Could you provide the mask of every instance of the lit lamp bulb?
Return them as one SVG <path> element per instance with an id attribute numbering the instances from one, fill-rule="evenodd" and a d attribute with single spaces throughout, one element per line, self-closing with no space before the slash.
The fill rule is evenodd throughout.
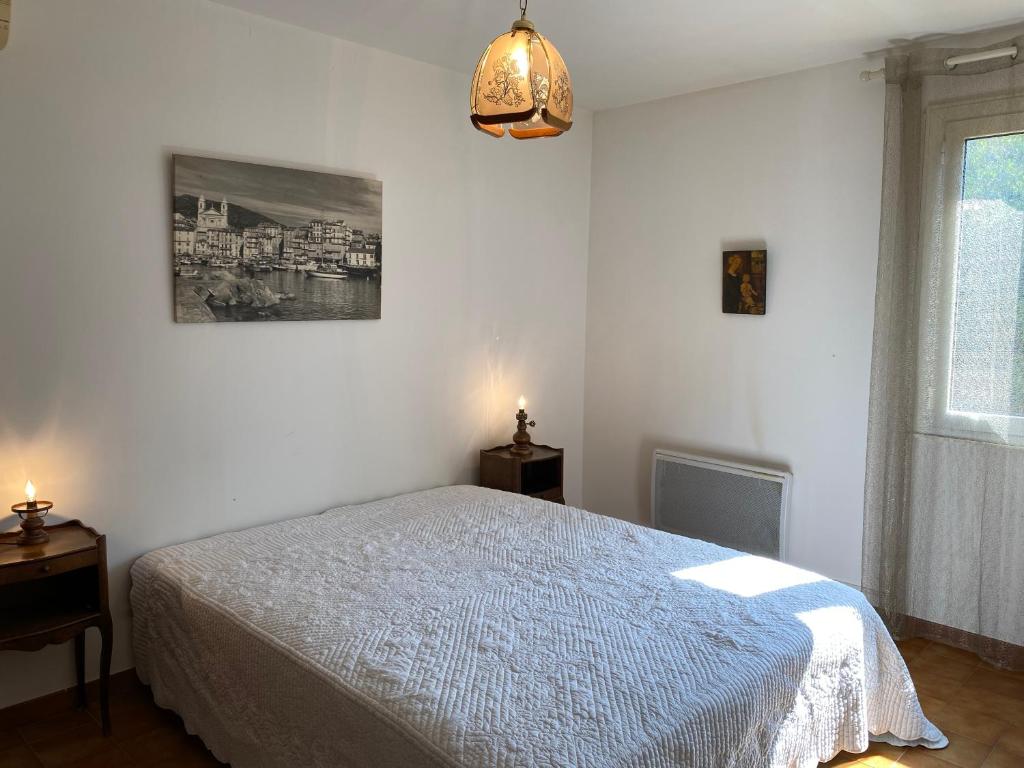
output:
<path id="1" fill-rule="evenodd" d="M 31 506 L 36 504 L 36 488 L 30 480 L 26 482 L 24 491 L 27 503 Z"/>
<path id="2" fill-rule="evenodd" d="M 530 57 L 525 42 L 515 45 L 511 53 L 512 60 L 515 64 L 515 68 L 514 72 L 525 77 L 530 70 Z"/>
<path id="3" fill-rule="evenodd" d="M 520 396 L 518 400 L 518 407 L 520 411 L 525 410 L 527 403 L 525 396 Z"/>

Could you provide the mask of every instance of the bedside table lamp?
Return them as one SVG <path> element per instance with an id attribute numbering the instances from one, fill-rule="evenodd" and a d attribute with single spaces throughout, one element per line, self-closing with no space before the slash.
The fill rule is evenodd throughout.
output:
<path id="1" fill-rule="evenodd" d="M 11 506 L 11 510 L 21 518 L 21 524 L 22 532 L 15 541 L 20 546 L 41 544 L 49 541 L 49 536 L 44 529 L 45 524 L 44 519 L 53 506 L 52 502 L 43 500 L 37 501 L 35 488 L 31 481 L 27 481 L 25 488 L 26 501 Z"/>
<path id="2" fill-rule="evenodd" d="M 525 410 L 527 402 L 524 396 L 520 396 L 518 403 L 518 413 L 516 414 L 517 424 L 517 430 L 513 436 L 513 440 L 514 446 L 510 449 L 511 453 L 521 456 L 526 456 L 532 454 L 532 448 L 531 437 L 526 428 L 536 426 L 536 421 L 527 421 L 528 415 Z"/>

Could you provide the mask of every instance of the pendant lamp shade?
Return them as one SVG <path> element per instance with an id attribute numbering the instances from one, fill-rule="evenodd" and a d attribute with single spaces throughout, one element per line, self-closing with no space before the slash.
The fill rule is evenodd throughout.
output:
<path id="1" fill-rule="evenodd" d="M 476 128 L 496 138 L 504 136 L 506 131 L 516 139 L 558 136 L 572 127 L 573 96 L 570 76 L 563 59 L 550 41 L 537 33 L 532 22 L 524 18 L 513 23 L 511 31 L 496 38 L 481 55 L 471 82 L 471 121 Z"/>

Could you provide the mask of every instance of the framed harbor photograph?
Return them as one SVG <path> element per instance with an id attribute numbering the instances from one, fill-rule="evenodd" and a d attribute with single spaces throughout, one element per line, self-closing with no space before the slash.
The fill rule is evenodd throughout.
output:
<path id="1" fill-rule="evenodd" d="M 181 323 L 286 320 L 380 319 L 381 313 L 382 233 L 382 182 L 353 176 L 182 155 L 174 155 L 173 256 L 176 321 Z"/>
<path id="2" fill-rule="evenodd" d="M 767 254 L 765 250 L 723 251 L 723 290 L 722 313 L 757 315 L 764 315 L 766 311 Z"/>

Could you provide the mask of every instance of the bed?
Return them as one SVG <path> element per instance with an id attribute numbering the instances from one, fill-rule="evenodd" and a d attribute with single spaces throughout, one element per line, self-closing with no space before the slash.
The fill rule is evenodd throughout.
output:
<path id="1" fill-rule="evenodd" d="M 870 738 L 901 745 L 945 746 L 945 737 L 923 715 L 903 660 L 878 617 L 859 592 L 804 570 L 560 505 L 482 488 L 459 486 L 424 491 L 160 549 L 137 560 L 131 570 L 136 670 L 161 706 L 174 709 L 219 759 L 239 768 L 261 766 L 624 766 L 710 768 L 810 768 L 842 751 L 863 752 Z"/>

